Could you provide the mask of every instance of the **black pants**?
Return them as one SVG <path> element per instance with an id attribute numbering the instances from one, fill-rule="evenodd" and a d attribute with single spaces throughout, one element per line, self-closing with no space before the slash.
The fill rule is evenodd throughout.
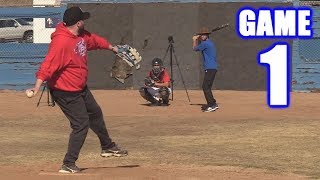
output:
<path id="1" fill-rule="evenodd" d="M 208 106 L 212 106 L 216 104 L 216 101 L 213 96 L 212 91 L 212 87 L 215 77 L 217 70 L 215 69 L 207 69 L 209 70 L 205 70 L 205 74 L 203 82 L 202 87 L 206 101 Z"/>
<path id="2" fill-rule="evenodd" d="M 100 107 L 95 100 L 89 89 L 86 87 L 83 91 L 79 92 L 69 92 L 57 90 L 51 90 L 52 97 L 60 107 L 65 115 L 69 120 L 72 131 L 69 138 L 68 150 L 62 163 L 69 165 L 74 164 L 78 157 L 81 149 L 83 145 L 87 135 L 88 129 L 91 128 L 95 133 L 98 137 L 100 141 L 102 149 L 107 149 L 115 145 L 114 144 L 108 134 L 103 117 L 103 115 Z"/>

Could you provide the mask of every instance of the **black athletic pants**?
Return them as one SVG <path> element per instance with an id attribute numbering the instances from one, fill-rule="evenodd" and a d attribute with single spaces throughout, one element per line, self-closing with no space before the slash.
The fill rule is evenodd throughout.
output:
<path id="1" fill-rule="evenodd" d="M 213 96 L 212 91 L 212 87 L 215 77 L 217 70 L 215 69 L 207 69 L 209 70 L 205 70 L 205 73 L 203 82 L 202 87 L 206 101 L 207 101 L 207 105 L 210 106 L 216 105 L 216 101 Z"/>
<path id="2" fill-rule="evenodd" d="M 95 133 L 98 137 L 100 141 L 102 149 L 107 149 L 115 145 L 114 144 L 109 136 L 103 117 L 103 115 L 100 107 L 95 100 L 89 89 L 86 86 L 83 91 L 77 92 L 69 92 L 57 90 L 51 90 L 51 92 L 53 99 L 60 107 L 63 112 L 70 122 L 70 126 L 72 129 L 69 139 L 68 149 L 64 159 L 63 163 L 67 165 L 75 164 L 75 162 L 78 158 L 81 149 L 83 145 L 87 135 L 88 129 L 91 128 Z"/>

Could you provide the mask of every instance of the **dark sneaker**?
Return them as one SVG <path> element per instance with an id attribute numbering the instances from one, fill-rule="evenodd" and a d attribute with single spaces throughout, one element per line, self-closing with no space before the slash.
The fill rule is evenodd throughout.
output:
<path id="1" fill-rule="evenodd" d="M 218 105 L 212 105 L 214 106 L 210 106 L 203 110 L 203 112 L 211 112 L 217 110 L 219 108 Z"/>
<path id="2" fill-rule="evenodd" d="M 169 106 L 169 101 L 170 100 L 166 99 L 164 101 L 163 99 L 162 106 Z"/>
<path id="3" fill-rule="evenodd" d="M 209 107 L 207 104 L 205 104 L 201 106 L 201 110 L 203 110 L 203 111 Z"/>
<path id="4" fill-rule="evenodd" d="M 160 100 L 156 101 L 158 100 L 156 100 L 152 102 L 148 105 L 152 107 L 155 106 L 161 106 L 162 101 Z"/>
<path id="5" fill-rule="evenodd" d="M 128 155 L 128 151 L 126 150 L 121 150 L 121 149 L 117 147 L 117 145 L 112 146 L 114 147 L 104 150 L 102 150 L 101 155 L 103 157 L 109 157 L 114 156 L 119 157 L 126 156 Z"/>
<path id="6" fill-rule="evenodd" d="M 75 165 L 64 165 L 66 164 L 62 165 L 60 170 L 58 171 L 61 173 L 78 173 L 82 170 L 79 168 Z"/>
<path id="7" fill-rule="evenodd" d="M 152 107 L 157 106 L 161 106 L 161 103 L 157 103 L 159 102 L 155 103 L 151 103 L 148 105 Z"/>
<path id="8" fill-rule="evenodd" d="M 161 106 L 169 106 L 171 104 L 166 103 L 162 103 Z"/>

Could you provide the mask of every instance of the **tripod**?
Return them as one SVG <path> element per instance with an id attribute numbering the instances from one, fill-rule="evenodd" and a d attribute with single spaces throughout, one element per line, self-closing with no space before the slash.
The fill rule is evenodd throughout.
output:
<path id="1" fill-rule="evenodd" d="M 163 59 L 164 61 L 169 51 L 170 53 L 170 73 L 171 77 L 170 78 L 172 94 L 171 100 L 173 100 L 174 85 L 173 72 L 173 56 L 174 54 L 175 61 L 178 68 L 181 79 L 187 96 L 189 103 L 191 102 L 189 96 L 184 80 L 183 76 L 182 75 L 180 67 L 176 56 L 173 44 L 174 43 L 172 35 L 168 37 L 169 44 L 164 57 Z"/>
<path id="2" fill-rule="evenodd" d="M 44 82 L 43 87 L 39 100 L 37 104 L 37 108 L 39 105 L 44 92 L 46 89 L 47 88 L 47 105 L 53 107 L 55 106 L 55 101 L 53 100 L 51 95 L 50 92 L 49 88 L 47 86 L 47 83 L 45 83 Z M 50 100 L 51 97 L 51 102 Z"/>

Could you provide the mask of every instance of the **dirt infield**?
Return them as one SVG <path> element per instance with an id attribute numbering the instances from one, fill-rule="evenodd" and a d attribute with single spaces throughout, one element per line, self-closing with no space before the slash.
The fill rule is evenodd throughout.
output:
<path id="1" fill-rule="evenodd" d="M 320 162 L 320 110 L 319 106 L 320 95 L 316 93 L 292 93 L 290 109 L 269 109 L 266 103 L 265 92 L 227 91 L 213 91 L 218 101 L 220 109 L 215 112 L 207 113 L 200 112 L 200 106 L 204 101 L 202 91 L 190 91 L 191 106 L 188 101 L 184 91 L 175 91 L 174 100 L 169 107 L 148 107 L 136 91 L 127 90 L 115 91 L 100 90 L 93 92 L 104 113 L 106 124 L 113 140 L 129 150 L 129 156 L 122 158 L 100 158 L 99 141 L 92 131 L 90 131 L 77 162 L 80 167 L 84 169 L 80 175 L 62 175 L 57 173 L 67 147 L 68 136 L 70 131 L 68 122 L 58 107 L 51 108 L 46 106 L 44 98 L 39 108 L 35 108 L 39 96 L 35 98 L 27 99 L 23 92 L 7 91 L 0 91 L 0 179 L 128 179 L 291 179 L 320 178 L 320 171 L 318 167 Z"/>

